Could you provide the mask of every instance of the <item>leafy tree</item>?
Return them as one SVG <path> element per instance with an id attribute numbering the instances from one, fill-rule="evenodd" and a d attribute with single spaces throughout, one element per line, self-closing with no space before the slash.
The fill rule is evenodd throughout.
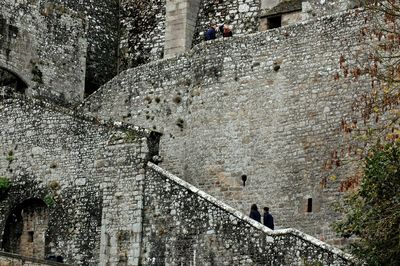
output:
<path id="1" fill-rule="evenodd" d="M 337 231 L 344 237 L 349 237 L 353 235 L 359 237 L 352 246 L 352 250 L 354 254 L 369 265 L 398 265 L 400 256 L 400 142 L 395 142 L 382 145 L 376 145 L 365 159 L 364 173 L 358 190 L 349 195 L 342 210 L 346 213 L 346 217 L 335 225 Z"/>
<path id="2" fill-rule="evenodd" d="M 345 135 L 351 135 L 348 150 L 355 151 L 356 158 L 360 158 L 363 163 L 361 174 L 356 174 L 341 184 L 341 191 L 348 191 L 348 196 L 341 207 L 340 211 L 345 214 L 343 219 L 333 226 L 342 237 L 353 237 L 354 242 L 351 246 L 352 253 L 362 261 L 370 265 L 399 265 L 400 255 L 400 85 L 400 0 L 364 0 L 365 10 L 364 14 L 366 25 L 361 31 L 362 41 L 369 46 L 367 54 L 353 60 L 356 64 L 349 64 L 345 56 L 341 57 L 339 61 L 343 76 L 357 81 L 362 76 L 366 76 L 371 80 L 369 89 L 358 99 L 354 102 L 353 109 L 357 115 L 348 119 L 343 119 L 341 127 Z M 337 167 L 342 164 L 335 151 L 329 162 L 335 161 Z M 361 117 L 362 122 L 356 120 Z"/>

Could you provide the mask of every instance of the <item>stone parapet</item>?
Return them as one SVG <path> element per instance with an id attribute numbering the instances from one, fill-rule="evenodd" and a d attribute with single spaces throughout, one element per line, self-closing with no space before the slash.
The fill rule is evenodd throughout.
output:
<path id="1" fill-rule="evenodd" d="M 253 220 L 220 201 L 153 164 L 148 163 L 144 194 L 143 252 L 142 263 L 149 265 L 171 264 L 198 265 L 214 264 L 219 265 L 317 265 L 353 265 L 351 256 L 310 236 L 293 229 L 278 230 L 274 231 Z"/>

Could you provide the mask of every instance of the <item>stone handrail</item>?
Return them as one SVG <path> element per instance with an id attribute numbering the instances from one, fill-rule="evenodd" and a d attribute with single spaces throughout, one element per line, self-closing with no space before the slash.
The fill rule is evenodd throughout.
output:
<path id="1" fill-rule="evenodd" d="M 158 166 L 148 161 L 147 166 L 153 170 L 159 173 L 173 182 L 182 187 L 190 191 L 200 197 L 225 211 L 238 218 L 242 220 L 261 231 L 267 235 L 273 236 L 286 235 L 292 235 L 296 236 L 301 239 L 330 252 L 346 260 L 350 261 L 354 261 L 354 257 L 347 253 L 326 243 L 319 240 L 298 230 L 291 228 L 275 230 L 272 230 L 260 223 L 243 214 L 243 213 L 235 209 L 221 201 L 201 190 L 165 170 Z"/>

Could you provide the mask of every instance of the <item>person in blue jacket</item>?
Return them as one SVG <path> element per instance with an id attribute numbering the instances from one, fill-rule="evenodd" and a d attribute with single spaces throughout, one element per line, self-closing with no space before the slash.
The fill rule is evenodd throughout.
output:
<path id="1" fill-rule="evenodd" d="M 205 36 L 205 40 L 207 41 L 216 39 L 216 33 L 217 25 L 215 23 L 211 23 L 208 30 L 206 31 Z"/>
<path id="2" fill-rule="evenodd" d="M 269 209 L 268 207 L 264 207 L 264 213 L 263 217 L 264 225 L 273 230 L 274 230 L 274 223 L 273 216 L 269 213 Z"/>
<path id="3" fill-rule="evenodd" d="M 256 204 L 253 204 L 251 207 L 250 216 L 249 214 L 250 218 L 251 218 L 261 223 L 261 214 L 259 212 Z"/>

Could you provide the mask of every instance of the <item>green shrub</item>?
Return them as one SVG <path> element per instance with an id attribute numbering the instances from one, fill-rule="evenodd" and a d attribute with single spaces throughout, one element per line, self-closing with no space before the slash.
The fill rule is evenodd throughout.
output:
<path id="1" fill-rule="evenodd" d="M 0 179 L 0 191 L 4 191 L 10 188 L 11 184 L 11 183 L 7 177 L 5 177 L 1 176 Z"/>
<path id="2" fill-rule="evenodd" d="M 352 253 L 368 265 L 397 265 L 400 254 L 400 144 L 389 143 L 384 145 L 377 145 L 369 151 L 369 154 L 365 160 L 365 165 L 360 187 L 358 190 L 349 195 L 341 211 L 345 212 L 345 216 L 343 220 L 335 224 L 334 228 L 343 237 L 355 236 L 357 240 L 352 246 Z"/>
<path id="3" fill-rule="evenodd" d="M 47 194 L 43 199 L 43 200 L 49 208 L 53 207 L 55 204 L 55 202 L 53 196 L 49 194 Z"/>

